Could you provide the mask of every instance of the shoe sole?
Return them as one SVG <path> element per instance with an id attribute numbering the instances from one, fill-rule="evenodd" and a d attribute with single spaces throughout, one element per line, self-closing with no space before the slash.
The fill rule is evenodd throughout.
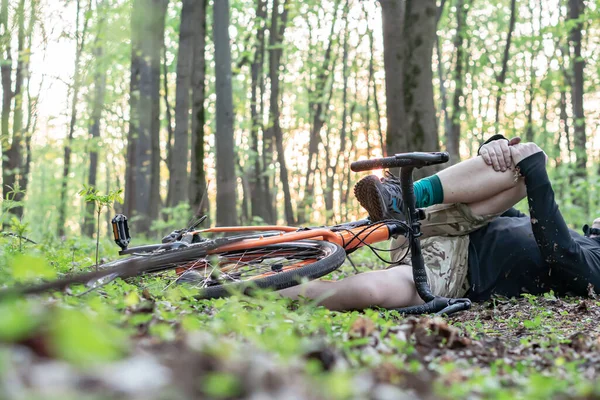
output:
<path id="1" fill-rule="evenodd" d="M 384 202 L 380 193 L 381 189 L 381 183 L 378 177 L 370 175 L 357 182 L 354 188 L 355 197 L 363 208 L 369 213 L 369 218 L 374 222 L 385 219 L 384 213 L 385 207 Z"/>

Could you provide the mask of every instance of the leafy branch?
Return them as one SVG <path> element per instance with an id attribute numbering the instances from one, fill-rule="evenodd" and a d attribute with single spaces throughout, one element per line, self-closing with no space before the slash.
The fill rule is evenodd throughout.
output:
<path id="1" fill-rule="evenodd" d="M 119 189 L 112 191 L 105 195 L 101 195 L 97 189 L 92 186 L 84 185 L 84 188 L 77 193 L 85 198 L 83 199 L 88 203 L 92 202 L 94 203 L 97 216 L 96 245 L 96 271 L 98 270 L 99 258 L 99 245 L 100 223 L 100 218 L 103 208 L 110 209 L 115 202 L 123 203 L 123 196 L 122 198 L 123 189 Z"/>

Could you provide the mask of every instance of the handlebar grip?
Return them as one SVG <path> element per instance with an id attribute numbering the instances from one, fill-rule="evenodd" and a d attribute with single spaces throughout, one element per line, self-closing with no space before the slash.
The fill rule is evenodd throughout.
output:
<path id="1" fill-rule="evenodd" d="M 397 167 L 398 160 L 394 157 L 384 157 L 386 158 L 371 159 L 358 161 L 351 163 L 351 171 L 358 172 L 378 169 L 393 168 Z"/>
<path id="2" fill-rule="evenodd" d="M 443 316 L 441 315 L 449 316 L 457 312 L 466 310 L 470 309 L 472 303 L 468 302 L 457 302 L 459 303 L 452 304 L 441 310 L 435 313 L 436 316 Z"/>
<path id="3" fill-rule="evenodd" d="M 443 297 L 435 297 L 431 300 L 424 304 L 420 305 L 394 309 L 396 311 L 402 314 L 408 315 L 427 314 L 432 314 L 437 312 L 448 307 L 450 299 Z"/>

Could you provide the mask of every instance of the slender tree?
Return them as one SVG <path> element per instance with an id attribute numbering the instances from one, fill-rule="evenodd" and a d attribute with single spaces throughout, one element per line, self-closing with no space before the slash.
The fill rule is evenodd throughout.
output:
<path id="1" fill-rule="evenodd" d="M 436 33 L 436 41 L 435 45 L 438 60 L 437 65 L 438 78 L 440 83 L 440 95 L 441 109 L 440 111 L 443 115 L 443 120 L 444 132 L 446 139 L 446 148 L 448 151 L 448 136 L 451 129 L 451 116 L 448 108 L 448 95 L 446 85 L 446 77 L 444 69 L 443 54 L 441 49 L 439 36 Z M 440 5 L 437 10 L 436 26 L 438 26 L 444 12 L 445 5 L 448 0 L 442 0 Z M 451 155 L 451 163 L 453 158 Z M 457 0 L 458 3 L 461 0 Z"/>
<path id="2" fill-rule="evenodd" d="M 167 128 L 166 155 L 166 166 L 170 172 L 172 168 L 171 164 L 172 156 L 172 144 L 174 132 L 172 121 L 172 110 L 169 98 L 169 82 L 168 77 L 169 67 L 167 64 L 167 48 L 165 43 L 163 41 L 163 61 L 162 70 L 163 76 L 162 80 L 163 84 L 163 100 L 165 104 L 165 117 Z M 170 204 L 169 193 L 168 191 L 166 204 Z"/>
<path id="3" fill-rule="evenodd" d="M 510 17 L 508 32 L 502 60 L 501 72 L 495 77 L 498 85 L 498 90 L 496 96 L 496 101 L 495 118 L 496 128 L 497 130 L 500 118 L 500 106 L 504 89 L 504 86 L 508 70 L 508 61 L 509 61 L 511 45 L 516 21 L 516 0 L 511 0 Z"/>
<path id="4" fill-rule="evenodd" d="M 96 30 L 96 35 L 94 42 L 93 52 L 95 63 L 94 78 L 93 76 L 94 86 L 91 119 L 89 127 L 89 135 L 91 140 L 89 154 L 89 160 L 88 187 L 97 187 L 98 159 L 98 144 L 100 137 L 100 127 L 105 98 L 107 69 L 104 57 L 104 47 L 103 40 L 105 20 L 105 13 L 104 2 L 99 2 L 96 9 L 96 13 L 98 17 L 98 24 Z M 86 202 L 86 212 L 84 218 L 84 234 L 91 237 L 95 231 L 94 204 L 93 202 Z"/>
<path id="5" fill-rule="evenodd" d="M 196 15 L 194 10 L 197 0 L 184 0 L 181 12 L 181 20 L 179 34 L 179 44 L 177 64 L 176 93 L 175 121 L 174 142 L 172 150 L 176 156 L 170 160 L 169 197 L 170 202 L 168 205 L 172 207 L 188 199 L 187 191 L 189 183 L 187 170 L 189 146 L 190 96 L 191 80 L 193 57 L 194 25 L 199 23 L 193 19 Z"/>
<path id="6" fill-rule="evenodd" d="M 454 72 L 454 81 L 455 85 L 452 107 L 452 114 L 450 130 L 446 132 L 446 148 L 450 155 L 450 159 L 451 165 L 460 161 L 460 150 L 461 120 L 463 113 L 463 107 L 461 103 L 463 99 L 463 95 L 464 77 L 463 68 L 465 61 L 465 50 L 464 46 L 465 26 L 468 3 L 466 5 L 464 0 L 457 0 L 456 11 L 456 21 L 457 25 L 454 46 L 456 57 Z"/>
<path id="7" fill-rule="evenodd" d="M 282 42 L 285 28 L 287 23 L 288 7 L 288 0 L 284 0 L 283 7 L 283 11 L 279 12 L 279 4 L 278 0 L 273 0 L 273 7 L 270 32 L 270 42 L 269 76 L 271 87 L 269 119 L 269 123 L 271 127 L 272 136 L 275 141 L 277 153 L 277 159 L 280 169 L 279 174 L 284 194 L 284 209 L 286 221 L 290 225 L 295 224 L 295 220 L 291 200 L 291 194 L 289 185 L 288 174 L 283 143 L 283 136 L 280 124 L 279 89 L 280 85 L 279 78 L 279 68 L 281 63 L 282 51 L 281 46 L 274 45 Z"/>
<path id="8" fill-rule="evenodd" d="M 325 207 L 328 212 L 328 222 L 331 221 L 334 215 L 334 193 L 335 179 L 337 172 L 341 171 L 339 163 L 346 150 L 347 134 L 347 120 L 348 114 L 347 99 L 349 71 L 348 66 L 348 43 L 349 37 L 348 27 L 346 26 L 342 51 L 342 75 L 343 79 L 342 94 L 342 123 L 339 140 L 340 142 L 335 158 L 327 157 L 326 185 L 324 189 L 325 195 Z M 340 183 L 339 187 L 341 188 L 341 183 L 342 179 L 339 179 Z"/>
<path id="9" fill-rule="evenodd" d="M 124 214 L 132 216 L 136 209 L 134 191 L 135 190 L 136 156 L 137 131 L 139 124 L 138 106 L 139 100 L 140 70 L 141 54 L 140 43 L 142 32 L 143 15 L 141 9 L 143 7 L 142 0 L 132 0 L 131 13 L 131 52 L 130 75 L 129 106 L 130 113 L 127 140 L 125 184 L 124 205 Z"/>
<path id="10" fill-rule="evenodd" d="M 375 67 L 374 56 L 375 52 L 374 45 L 373 29 L 367 23 L 367 33 L 369 41 L 369 46 L 371 57 L 369 57 L 369 83 L 368 85 L 369 91 L 372 86 L 373 94 L 373 103 L 375 110 L 376 121 L 378 130 L 378 135 L 379 143 L 382 153 L 382 155 L 386 156 L 386 148 L 384 142 L 384 136 L 381 121 L 381 116 L 378 96 L 377 83 L 375 79 Z M 367 14 L 366 3 L 363 3 L 363 10 L 365 14 Z"/>
<path id="11" fill-rule="evenodd" d="M 37 101 L 39 97 L 39 93 L 35 96 L 32 95 L 30 87 L 31 82 L 30 78 L 30 70 L 31 64 L 29 61 L 31 58 L 29 53 L 22 56 L 27 58 L 24 69 L 27 78 L 26 93 L 28 102 L 27 109 L 27 122 L 24 131 L 24 148 L 25 154 L 23 159 L 24 163 L 20 169 L 19 186 L 21 190 L 15 197 L 19 205 L 16 207 L 15 214 L 20 217 L 23 215 L 23 197 L 28 188 L 31 163 L 32 158 L 31 145 L 31 139 L 33 134 L 36 130 L 37 122 Z M 29 26 L 27 32 L 27 40 L 26 47 L 30 53 L 33 46 L 33 39 L 37 18 L 37 12 L 38 0 L 32 0 L 30 9 Z"/>
<path id="12" fill-rule="evenodd" d="M 11 104 L 13 96 L 12 83 L 12 70 L 13 64 L 11 46 L 11 37 L 8 14 L 8 0 L 2 0 L 0 11 L 0 27 L 2 35 L 0 44 L 1 46 L 3 62 L 0 65 L 0 71 L 2 82 L 2 102 L 1 125 L 1 138 L 0 143 L 2 146 L 2 153 L 5 154 L 10 151 L 10 133 L 9 128 L 11 109 Z M 8 199 L 12 190 L 11 181 L 15 178 L 9 173 L 12 169 L 8 162 L 8 157 L 3 157 L 2 165 L 3 171 L 3 198 Z"/>
<path id="13" fill-rule="evenodd" d="M 150 221 L 157 219 L 162 202 L 160 192 L 161 177 L 160 172 L 161 155 L 160 136 L 161 116 L 160 99 L 161 61 L 162 47 L 164 43 L 165 21 L 169 0 L 152 0 L 150 8 L 150 21 L 147 34 L 148 40 L 147 57 L 150 61 L 150 92 L 146 97 L 144 92 L 141 93 L 143 101 L 149 100 L 151 113 L 150 125 L 151 155 L 150 171 L 151 175 L 150 180 L 150 199 L 149 209 Z M 147 224 L 143 225 L 145 233 Z"/>
<path id="14" fill-rule="evenodd" d="M 568 7 L 568 17 L 570 22 L 572 22 L 572 27 L 569 33 L 569 40 L 572 51 L 571 55 L 572 71 L 571 97 L 573 112 L 573 141 L 575 153 L 575 176 L 584 180 L 587 179 L 587 160 L 586 141 L 587 143 L 585 118 L 583 105 L 584 85 L 584 72 L 585 62 L 582 56 L 582 34 L 583 24 L 581 20 L 584 13 L 585 4 L 583 0 L 569 0 Z M 586 216 L 589 210 L 589 201 L 587 195 L 580 195 L 576 202 L 583 208 Z"/>
<path id="15" fill-rule="evenodd" d="M 257 27 L 257 34 L 253 60 L 251 66 L 251 98 L 250 102 L 251 126 L 250 132 L 251 136 L 251 150 L 252 170 L 249 183 L 252 194 L 251 199 L 251 211 L 253 216 L 259 216 L 265 221 L 275 223 L 272 217 L 274 213 L 271 209 L 272 202 L 270 201 L 269 187 L 263 184 L 263 167 L 261 164 L 261 158 L 259 154 L 259 132 L 262 127 L 261 117 L 259 114 L 259 97 L 263 94 L 259 87 L 260 79 L 264 58 L 266 21 L 267 13 L 266 0 L 257 0 L 256 21 Z"/>
<path id="16" fill-rule="evenodd" d="M 206 12 L 207 0 L 200 0 L 194 9 L 195 15 L 193 52 L 194 52 L 193 62 L 192 85 L 192 148 L 191 167 L 190 188 L 189 192 L 191 205 L 193 210 L 197 216 L 203 215 L 207 215 L 209 211 L 209 204 L 207 194 L 208 189 L 207 184 L 204 161 L 205 160 L 204 139 L 205 111 L 204 105 L 205 95 L 205 74 L 206 66 L 205 58 L 206 36 Z"/>
<path id="17" fill-rule="evenodd" d="M 305 177 L 304 192 L 301 202 L 298 208 L 298 219 L 299 223 L 305 223 L 307 219 L 306 216 L 306 210 L 313 201 L 315 186 L 315 173 L 318 168 L 318 153 L 321 136 L 321 130 L 325 123 L 326 117 L 326 113 L 331 97 L 328 90 L 331 90 L 333 84 L 331 79 L 334 54 L 335 34 L 335 26 L 338 16 L 339 6 L 342 0 L 337 0 L 335 3 L 333 18 L 329 36 L 329 41 L 325 51 L 322 65 L 315 82 L 315 86 L 311 94 L 309 107 L 311 112 L 312 120 L 308 149 L 308 169 Z"/>
<path id="18" fill-rule="evenodd" d="M 214 1 L 213 15 L 214 19 L 213 28 L 213 37 L 215 48 L 215 81 L 216 103 L 216 132 L 215 136 L 216 154 L 217 198 L 217 210 L 216 221 L 219 226 L 233 225 L 237 223 L 235 158 L 233 124 L 234 117 L 233 112 L 233 107 L 231 73 L 231 52 L 229 40 L 229 0 Z"/>
<path id="19" fill-rule="evenodd" d="M 20 219 L 23 214 L 22 202 L 28 181 L 27 177 L 30 159 L 30 155 L 27 144 L 30 143 L 31 114 L 28 114 L 27 125 L 24 124 L 25 112 L 25 99 L 31 102 L 29 95 L 29 75 L 30 55 L 37 3 L 36 1 L 30 1 L 30 10 L 29 21 L 26 26 L 26 0 L 19 0 L 15 10 L 15 17 L 17 36 L 16 68 L 14 72 L 14 90 L 12 86 L 13 82 L 13 62 L 11 46 L 11 30 L 8 16 L 9 10 L 8 5 L 4 0 L 0 7 L 0 49 L 2 60 L 0 68 L 0 73 L 2 77 L 3 93 L 1 133 L 1 146 L 3 154 L 2 164 L 3 192 L 4 198 L 14 200 L 14 205 L 8 212 Z M 9 130 L 9 126 L 12 103 L 12 135 Z"/>
<path id="20" fill-rule="evenodd" d="M 71 114 L 66 143 L 64 147 L 63 163 L 63 167 L 58 215 L 58 235 L 62 237 L 65 233 L 65 229 L 68 189 L 68 180 L 71 164 L 72 144 L 78 116 L 77 113 L 77 106 L 81 84 L 81 67 L 80 62 L 86 43 L 89 20 L 89 15 L 92 9 L 92 4 L 91 0 L 88 3 L 87 11 L 81 9 L 81 0 L 77 0 L 76 5 L 76 22 L 75 26 L 76 32 L 76 43 L 74 69 L 73 83 L 71 95 Z M 80 32 L 80 18 L 83 18 L 83 23 Z"/>

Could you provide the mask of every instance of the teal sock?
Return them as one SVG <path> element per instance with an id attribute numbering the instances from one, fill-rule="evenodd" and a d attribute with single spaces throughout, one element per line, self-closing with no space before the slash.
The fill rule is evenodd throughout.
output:
<path id="1" fill-rule="evenodd" d="M 422 179 L 414 183 L 414 190 L 416 201 L 416 208 L 422 208 L 442 203 L 444 198 L 442 185 L 438 175 L 432 175 L 432 176 Z"/>

